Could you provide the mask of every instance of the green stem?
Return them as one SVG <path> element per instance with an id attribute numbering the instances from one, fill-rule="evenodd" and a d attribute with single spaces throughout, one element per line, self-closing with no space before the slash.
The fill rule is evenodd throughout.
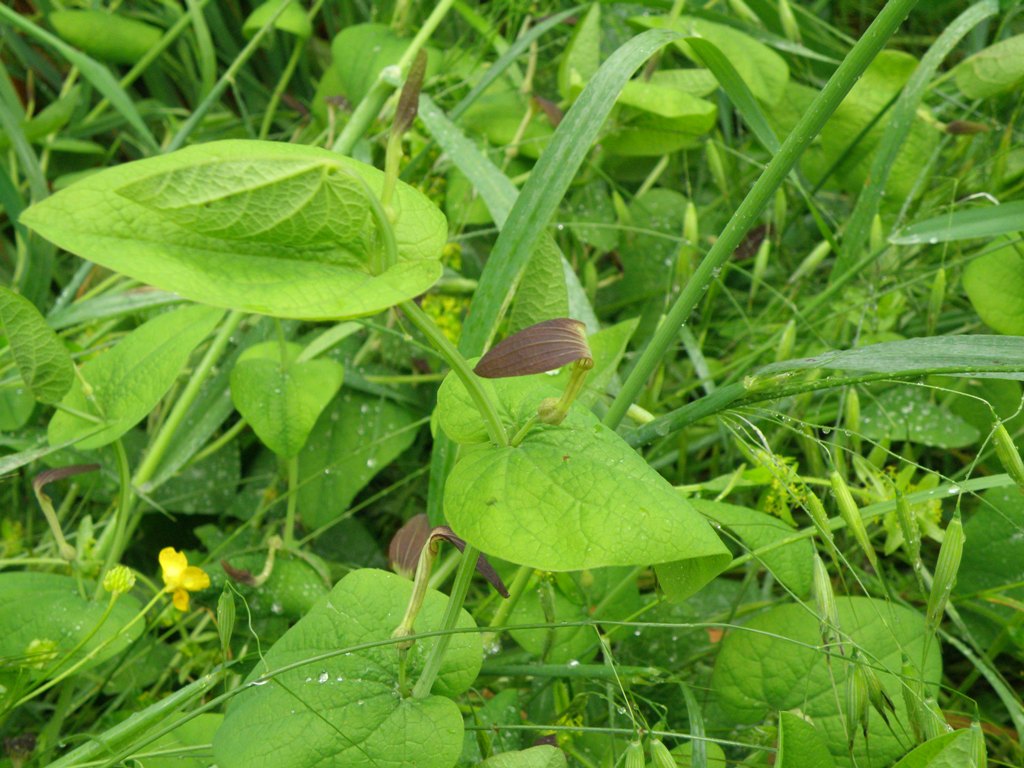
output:
<path id="1" fill-rule="evenodd" d="M 296 44 L 288 61 L 272 93 L 262 120 L 258 138 L 263 141 L 267 138 L 281 98 L 287 85 L 291 79 L 304 51 L 304 41 L 299 40 Z"/>
<path id="2" fill-rule="evenodd" d="M 446 632 L 454 629 L 461 609 L 467 595 L 479 555 L 476 549 L 467 544 L 461 560 L 443 618 L 440 630 Z M 424 698 L 430 694 L 452 635 L 444 634 L 437 636 L 436 642 L 431 648 L 422 672 L 415 685 L 412 694 L 413 698 Z"/>
<path id="3" fill-rule="evenodd" d="M 100 574 L 104 574 L 118 563 L 125 547 L 129 523 L 129 519 L 132 514 L 135 498 L 128 459 L 122 442 L 119 438 L 112 444 L 115 454 L 120 488 L 117 507 L 114 513 L 115 517 L 112 525 L 113 533 L 112 538 L 106 538 L 107 546 L 104 567 Z M 97 584 L 96 592 L 97 596 L 103 592 L 102 577 Z"/>
<path id="4" fill-rule="evenodd" d="M 726 225 L 721 234 L 699 265 L 661 324 L 619 392 L 604 419 L 606 426 L 616 428 L 651 374 L 662 360 L 677 334 L 719 272 L 795 165 L 797 161 L 856 82 L 916 4 L 918 0 L 890 0 L 846 57 L 790 133 Z"/>
<path id="5" fill-rule="evenodd" d="M 520 566 L 509 588 L 509 597 L 501 602 L 488 624 L 490 628 L 500 630 L 504 628 L 508 618 L 528 586 L 535 569 L 528 566 Z"/>
<path id="6" fill-rule="evenodd" d="M 376 82 L 359 104 L 332 147 L 333 151 L 343 155 L 350 155 L 356 143 L 365 133 L 376 118 L 395 86 L 383 79 L 382 73 L 378 73 Z M 419 30 L 396 65 L 400 75 L 399 81 L 403 80 L 420 49 L 423 47 L 450 9 L 455 0 L 440 0 Z"/>
<path id="7" fill-rule="evenodd" d="M 504 447 L 509 444 L 508 436 L 495 406 L 465 359 L 424 311 L 414 301 L 405 301 L 398 305 L 410 320 L 428 339 L 437 351 L 441 355 L 460 378 L 484 419 L 490 439 L 496 445 Z"/>
<path id="8" fill-rule="evenodd" d="M 286 516 L 284 534 L 283 538 L 285 547 L 289 549 L 295 549 L 295 525 L 299 483 L 299 463 L 298 456 L 287 459 L 288 482 Z"/>
<path id="9" fill-rule="evenodd" d="M 233 334 L 245 315 L 237 311 L 233 311 L 228 314 L 206 352 L 194 371 L 188 383 L 177 400 L 136 471 L 133 481 L 135 486 L 145 493 L 153 490 L 146 485 L 154 475 L 165 455 L 174 436 L 184 420 L 186 415 L 198 396 L 203 385 L 228 345 Z"/>

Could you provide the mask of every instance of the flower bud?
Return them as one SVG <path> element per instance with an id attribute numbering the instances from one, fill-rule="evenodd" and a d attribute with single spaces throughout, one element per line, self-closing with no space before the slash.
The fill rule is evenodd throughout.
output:
<path id="1" fill-rule="evenodd" d="M 131 590 L 134 586 L 136 581 L 136 577 L 133 571 L 126 566 L 119 564 L 107 571 L 103 579 L 102 586 L 106 591 L 116 595 L 123 594 Z"/>
<path id="2" fill-rule="evenodd" d="M 995 427 L 993 438 L 998 459 L 1009 476 L 1020 488 L 1024 489 L 1024 462 L 1014 442 L 1001 421 Z"/>

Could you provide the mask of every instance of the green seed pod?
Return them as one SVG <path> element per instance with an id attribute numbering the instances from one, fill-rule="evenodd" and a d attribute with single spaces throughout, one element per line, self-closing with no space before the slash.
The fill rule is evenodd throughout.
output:
<path id="1" fill-rule="evenodd" d="M 806 488 L 806 509 L 820 536 L 826 544 L 833 557 L 837 557 L 834 545 L 834 538 L 829 523 L 829 519 L 822 503 L 815 493 L 810 488 Z"/>
<path id="2" fill-rule="evenodd" d="M 849 747 L 852 748 L 858 727 L 860 728 L 866 740 L 869 720 L 869 695 L 868 684 L 863 669 L 863 665 L 855 653 L 853 669 L 847 678 L 847 706 L 846 717 L 848 741 Z"/>
<path id="3" fill-rule="evenodd" d="M 920 675 L 907 656 L 903 653 L 902 660 L 900 688 L 915 743 L 922 743 L 925 739 L 925 732 L 924 721 L 932 715 L 924 709 L 924 690 Z"/>
<path id="4" fill-rule="evenodd" d="M 970 729 L 972 738 L 974 753 L 974 768 L 987 768 L 987 752 L 984 734 L 983 730 L 979 721 L 975 720 L 971 723 Z"/>
<path id="5" fill-rule="evenodd" d="M 786 225 L 788 201 L 784 189 L 780 187 L 776 191 L 774 196 L 772 222 L 773 231 L 776 238 L 781 237 Z"/>
<path id="6" fill-rule="evenodd" d="M 903 538 L 903 546 L 912 564 L 916 565 L 920 560 L 920 553 L 921 541 L 919 524 L 916 516 L 913 512 L 908 501 L 903 493 L 897 491 L 896 503 L 897 519 Z"/>
<path id="7" fill-rule="evenodd" d="M 626 747 L 624 764 L 625 768 L 645 768 L 645 760 L 643 747 L 640 741 L 633 741 Z"/>
<path id="8" fill-rule="evenodd" d="M 746 22 L 757 26 L 761 26 L 761 20 L 743 0 L 728 0 L 728 4 L 730 9 L 734 15 Z"/>
<path id="9" fill-rule="evenodd" d="M 225 588 L 218 599 L 217 610 L 217 628 L 223 654 L 227 656 L 236 620 L 236 609 L 234 595 L 230 588 Z"/>
<path id="10" fill-rule="evenodd" d="M 1014 442 L 1002 422 L 998 422 L 995 428 L 993 437 L 997 456 L 1001 464 L 1008 474 L 1020 488 L 1024 489 L 1024 462 Z"/>
<path id="11" fill-rule="evenodd" d="M 651 739 L 649 746 L 651 759 L 654 768 L 678 768 L 677 764 L 669 749 L 664 744 L 660 739 Z"/>
<path id="12" fill-rule="evenodd" d="M 791 284 L 796 282 L 813 272 L 824 260 L 831 253 L 831 244 L 826 240 L 817 244 L 794 271 L 787 282 Z"/>
<path id="13" fill-rule="evenodd" d="M 693 246 L 697 245 L 699 238 L 699 220 L 697 208 L 692 201 L 688 201 L 685 208 L 684 218 L 683 235 L 688 245 Z"/>
<path id="14" fill-rule="evenodd" d="M 843 477 L 838 472 L 832 471 L 830 475 L 830 480 L 840 513 L 857 542 L 866 555 L 873 568 L 878 569 L 877 557 L 869 538 L 861 514 Z"/>
<path id="15" fill-rule="evenodd" d="M 863 674 L 867 685 L 868 699 L 871 706 L 882 718 L 885 723 L 889 725 L 888 713 L 895 714 L 895 706 L 882 685 L 874 669 L 866 664 L 861 664 L 859 668 Z"/>
<path id="16" fill-rule="evenodd" d="M 922 720 L 924 740 L 930 740 L 953 731 L 946 721 L 945 716 L 934 697 L 929 697 L 924 700 L 922 708 L 923 712 Z"/>
<path id="17" fill-rule="evenodd" d="M 869 236 L 869 248 L 871 253 L 878 253 L 886 247 L 886 242 L 882 222 L 880 215 L 876 213 L 872 220 Z"/>
<path id="18" fill-rule="evenodd" d="M 705 153 L 709 171 L 724 198 L 728 199 L 730 196 L 730 188 L 724 162 L 716 144 L 714 140 L 705 141 Z"/>
<path id="19" fill-rule="evenodd" d="M 790 359 L 795 344 L 796 332 L 796 328 L 795 319 L 790 319 L 784 328 L 777 346 L 775 356 L 775 361 L 778 362 Z"/>
<path id="20" fill-rule="evenodd" d="M 838 609 L 831 583 L 826 567 L 819 555 L 813 554 L 813 593 L 821 629 L 821 635 L 827 642 L 831 642 L 838 637 L 839 627 Z"/>
<path id="21" fill-rule="evenodd" d="M 855 387 L 851 387 L 847 390 L 844 405 L 844 425 L 850 434 L 851 446 L 856 454 L 860 454 L 861 440 L 861 423 L 860 419 L 861 413 L 859 395 Z"/>
<path id="22" fill-rule="evenodd" d="M 926 611 L 926 619 L 929 630 L 933 632 L 938 628 L 940 622 L 955 582 L 961 559 L 965 538 L 959 509 L 946 528 L 935 569 Z"/>
<path id="23" fill-rule="evenodd" d="M 929 335 L 934 334 L 937 326 L 937 321 L 941 314 L 942 308 L 945 298 L 947 286 L 945 268 L 939 268 L 936 273 L 932 283 L 929 296 L 927 316 L 927 324 Z"/>
<path id="24" fill-rule="evenodd" d="M 799 27 L 788 0 L 779 0 L 778 5 L 780 24 L 787 39 L 793 42 L 801 43 L 801 37 Z"/>

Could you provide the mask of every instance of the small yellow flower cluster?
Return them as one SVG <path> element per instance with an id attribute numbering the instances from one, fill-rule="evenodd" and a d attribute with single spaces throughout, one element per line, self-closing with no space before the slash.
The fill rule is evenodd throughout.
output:
<path id="1" fill-rule="evenodd" d="M 468 299 L 440 294 L 427 294 L 422 301 L 422 307 L 425 313 L 430 316 L 450 341 L 457 342 L 461 333 L 463 316 L 468 303 Z"/>
<path id="2" fill-rule="evenodd" d="M 176 609 L 183 612 L 188 609 L 190 597 L 188 593 L 198 591 L 208 588 L 210 584 L 209 576 L 201 568 L 189 565 L 185 554 L 176 550 L 172 547 L 165 547 L 159 554 L 159 560 L 166 592 L 171 592 L 173 604 Z"/>

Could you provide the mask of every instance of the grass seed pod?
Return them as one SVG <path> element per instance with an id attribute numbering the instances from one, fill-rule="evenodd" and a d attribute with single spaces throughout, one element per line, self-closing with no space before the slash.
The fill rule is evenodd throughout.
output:
<path id="1" fill-rule="evenodd" d="M 650 756 L 654 768 L 677 768 L 677 764 L 669 749 L 660 739 L 652 739 L 649 744 Z"/>
<path id="2" fill-rule="evenodd" d="M 823 560 L 815 553 L 813 559 L 813 576 L 812 589 L 821 628 L 821 633 L 826 642 L 830 642 L 838 636 L 839 624 L 838 610 L 830 578 Z"/>
<path id="3" fill-rule="evenodd" d="M 861 419 L 860 421 L 861 412 L 859 395 L 855 387 L 851 387 L 847 390 L 844 402 L 844 427 L 849 432 L 850 440 L 850 445 L 853 449 L 855 454 L 860 454 L 861 446 Z"/>
<path id="4" fill-rule="evenodd" d="M 927 315 L 927 327 L 929 335 L 934 335 L 938 319 L 940 315 L 945 298 L 947 285 L 945 269 L 940 267 L 936 273 L 931 286 L 929 297 Z"/>
<path id="5" fill-rule="evenodd" d="M 917 517 L 913 512 L 908 501 L 903 493 L 897 492 L 896 502 L 897 520 L 903 536 L 903 546 L 912 564 L 916 565 L 920 560 L 921 535 Z"/>
<path id="6" fill-rule="evenodd" d="M 728 0 L 728 5 L 732 13 L 742 20 L 750 24 L 757 26 L 763 26 L 760 19 L 747 4 L 744 0 Z"/>
<path id="7" fill-rule="evenodd" d="M 866 740 L 868 727 L 870 707 L 868 685 L 860 658 L 855 653 L 852 670 L 847 678 L 847 724 L 848 746 L 852 748 L 856 735 L 856 730 L 860 728 Z"/>
<path id="8" fill-rule="evenodd" d="M 795 344 L 796 332 L 796 328 L 795 319 L 791 318 L 784 328 L 775 352 L 775 361 L 778 362 L 790 359 Z"/>
<path id="9" fill-rule="evenodd" d="M 778 7 L 780 24 L 785 35 L 790 41 L 797 43 L 801 42 L 801 36 L 798 23 L 795 18 L 792 8 L 787 0 L 779 0 Z"/>
<path id="10" fill-rule="evenodd" d="M 974 768 L 987 768 L 987 751 L 985 741 L 984 732 L 979 721 L 973 720 L 970 727 L 974 757 Z"/>
<path id="11" fill-rule="evenodd" d="M 965 538 L 959 509 L 947 526 L 936 564 L 926 610 L 926 619 L 929 630 L 933 632 L 938 628 L 940 622 L 955 582 L 961 559 Z"/>
<path id="12" fill-rule="evenodd" d="M 804 259 L 793 272 L 787 282 L 791 284 L 798 282 L 799 280 L 815 271 L 817 268 L 831 252 L 831 245 L 829 241 L 825 240 L 817 244 Z"/>
<path id="13" fill-rule="evenodd" d="M 859 509 L 843 477 L 838 472 L 832 471 L 829 476 L 840 514 L 859 545 L 866 555 L 873 568 L 878 569 L 877 557 L 869 538 Z"/>
<path id="14" fill-rule="evenodd" d="M 869 247 L 870 253 L 876 254 L 886 248 L 886 242 L 882 222 L 880 215 L 876 213 L 872 220 L 869 235 Z"/>
<path id="15" fill-rule="evenodd" d="M 624 764 L 625 768 L 645 768 L 645 760 L 643 747 L 640 741 L 633 741 L 626 747 Z"/>
<path id="16" fill-rule="evenodd" d="M 722 157 L 714 140 L 705 141 L 705 152 L 708 169 L 716 185 L 723 196 L 727 201 L 730 197 L 730 187 L 724 163 Z"/>
<path id="17" fill-rule="evenodd" d="M 752 302 L 760 286 L 764 280 L 771 254 L 771 239 L 766 237 L 762 241 L 759 246 L 754 258 L 751 274 L 751 284 L 749 296 L 749 301 Z"/>
<path id="18" fill-rule="evenodd" d="M 952 729 L 948 724 L 942 711 L 934 697 L 927 697 L 923 703 L 923 730 L 924 740 L 930 740 L 936 738 L 952 731 Z"/>
<path id="19" fill-rule="evenodd" d="M 1024 489 L 1024 462 L 1013 440 L 1002 422 L 998 422 L 995 428 L 993 438 L 998 459 L 1007 473 L 1021 489 Z"/>
<path id="20" fill-rule="evenodd" d="M 922 743 L 925 739 L 925 731 L 924 720 L 932 715 L 924 709 L 924 690 L 920 675 L 905 653 L 902 658 L 900 690 L 915 743 Z"/>
<path id="21" fill-rule="evenodd" d="M 814 525 L 829 551 L 834 560 L 837 556 L 834 544 L 834 537 L 829 524 L 829 519 L 822 503 L 816 494 L 810 488 L 806 488 L 806 509 Z"/>

